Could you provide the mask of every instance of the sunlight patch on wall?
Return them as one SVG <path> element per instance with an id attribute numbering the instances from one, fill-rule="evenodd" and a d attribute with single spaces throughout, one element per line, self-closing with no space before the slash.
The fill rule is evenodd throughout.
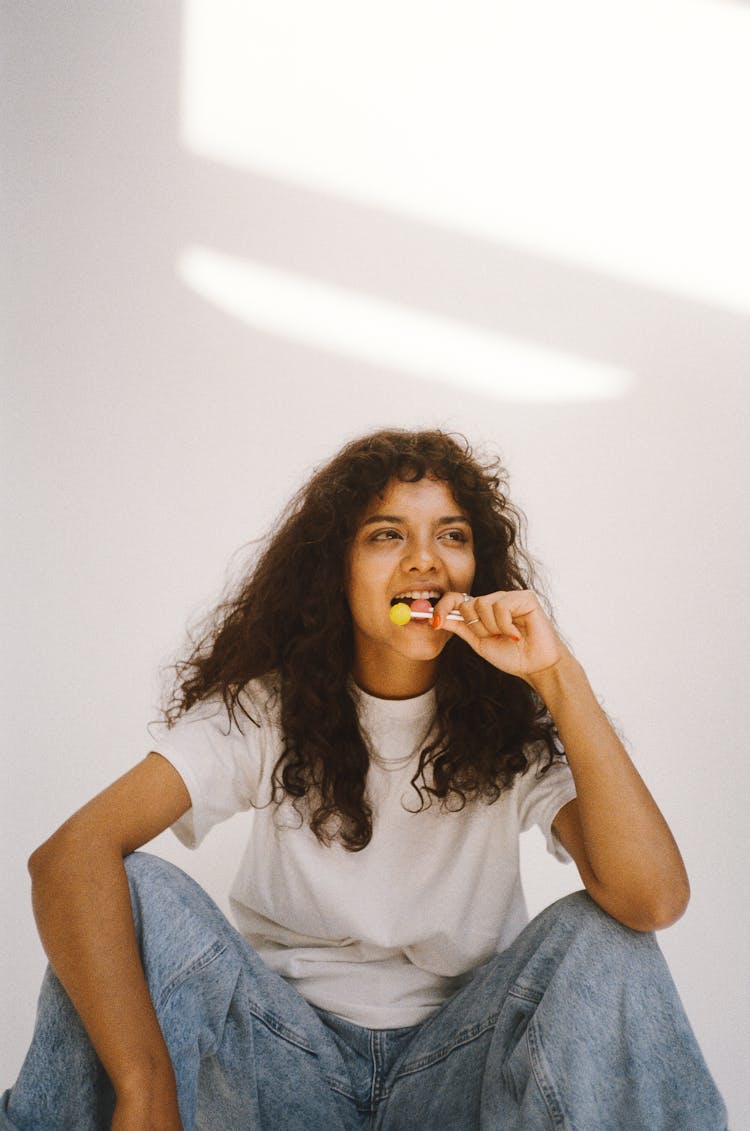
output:
<path id="1" fill-rule="evenodd" d="M 593 0 L 466 0 L 460 5 L 444 0 L 385 0 L 370 8 L 347 0 L 279 0 L 263 5 L 236 0 L 185 0 L 181 131 L 184 147 L 204 158 L 293 183 L 648 286 L 744 311 L 750 310 L 749 148 L 744 142 L 750 96 L 750 6 L 730 0 L 631 0 L 619 3 Z"/>
<path id="2" fill-rule="evenodd" d="M 357 361 L 424 380 L 448 382 L 463 389 L 507 401 L 561 403 L 610 399 L 624 396 L 634 384 L 632 374 L 618 368 L 596 364 L 574 356 L 348 290 L 253 261 L 230 256 L 205 247 L 195 246 L 185 249 L 178 260 L 177 271 L 182 281 L 207 301 L 258 330 Z"/>

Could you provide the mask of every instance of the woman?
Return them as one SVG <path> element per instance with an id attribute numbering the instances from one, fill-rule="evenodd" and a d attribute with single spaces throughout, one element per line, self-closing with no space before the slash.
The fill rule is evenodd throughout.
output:
<path id="1" fill-rule="evenodd" d="M 383 1129 L 549 1128 L 722 1131 L 726 1118 L 651 932 L 678 919 L 688 900 L 688 880 L 672 834 L 534 590 L 533 568 L 520 543 L 521 516 L 508 501 L 497 465 L 481 465 L 464 442 L 439 432 L 384 431 L 348 444 L 300 493 L 238 594 L 221 605 L 189 660 L 179 665 L 176 689 L 147 758 L 72 817 L 31 858 L 34 910 L 50 963 L 31 1050 L 14 1089 L 2 1100 L 2 1128 L 55 1128 L 176 1131 L 180 1128 Z M 237 932 L 193 881 L 172 866 L 135 850 L 169 826 L 194 847 L 215 823 L 242 809 L 248 811 L 248 846 L 231 893 Z M 574 859 L 586 888 L 527 922 L 518 873 L 518 833 L 533 824 L 540 825 L 555 856 Z"/>

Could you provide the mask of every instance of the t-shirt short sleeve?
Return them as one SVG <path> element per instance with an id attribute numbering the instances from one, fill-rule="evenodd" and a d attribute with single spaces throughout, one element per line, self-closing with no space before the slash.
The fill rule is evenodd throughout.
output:
<path id="1" fill-rule="evenodd" d="M 571 858 L 553 831 L 552 824 L 560 809 L 576 797 L 576 788 L 569 765 L 562 755 L 545 770 L 540 769 L 540 748 L 533 748 L 527 752 L 531 763 L 526 773 L 516 779 L 520 831 L 525 831 L 535 825 L 541 829 L 547 844 L 547 850 L 561 862 L 569 862 Z"/>
<path id="2" fill-rule="evenodd" d="M 195 705 L 170 728 L 163 722 L 153 722 L 147 727 L 153 743 L 152 749 L 168 760 L 182 777 L 191 799 L 191 809 L 171 827 L 186 847 L 196 848 L 212 827 L 241 810 L 245 810 L 256 804 L 269 764 L 268 729 L 264 724 L 264 711 L 254 702 L 244 698 L 245 713 L 238 703 L 232 716 L 221 699 L 210 699 Z"/>

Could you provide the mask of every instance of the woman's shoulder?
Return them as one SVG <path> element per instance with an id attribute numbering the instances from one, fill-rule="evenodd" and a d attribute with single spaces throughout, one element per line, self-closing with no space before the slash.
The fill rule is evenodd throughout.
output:
<path id="1" fill-rule="evenodd" d="M 162 732 L 222 729 L 228 735 L 233 733 L 244 734 L 248 720 L 256 728 L 264 729 L 277 725 L 280 717 L 280 699 L 279 680 L 275 671 L 250 680 L 240 688 L 217 690 L 198 700 L 172 720 L 165 720 L 149 724 L 149 731 L 155 728 Z"/>
<path id="2" fill-rule="evenodd" d="M 237 704 L 241 711 L 258 725 L 277 725 L 280 719 L 281 697 L 280 678 L 278 672 L 272 671 L 248 681 L 239 691 L 237 697 Z"/>

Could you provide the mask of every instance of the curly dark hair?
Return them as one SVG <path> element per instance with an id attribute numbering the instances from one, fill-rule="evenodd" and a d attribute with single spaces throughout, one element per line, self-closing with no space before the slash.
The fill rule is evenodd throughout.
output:
<path id="1" fill-rule="evenodd" d="M 438 431 L 382 430 L 350 442 L 312 477 L 289 503 L 249 573 L 207 618 L 188 659 L 175 664 L 177 677 L 164 715 L 170 727 L 197 702 L 220 695 L 234 723 L 239 695 L 248 681 L 271 673 L 278 674 L 284 749 L 272 775 L 277 802 L 287 796 L 304 805 L 310 826 L 322 844 L 339 840 L 351 851 L 363 849 L 372 837 L 372 812 L 365 795 L 369 755 L 358 724 L 356 706 L 348 689 L 354 656 L 352 621 L 344 590 L 348 552 L 364 508 L 394 479 L 409 482 L 430 476 L 445 482 L 472 525 L 476 565 L 474 593 L 533 588 L 539 593 L 537 571 L 523 544 L 525 517 L 507 498 L 507 475 L 498 458 L 479 460 L 464 437 Z M 437 726 L 421 754 L 412 782 L 423 807 L 436 797 L 447 809 L 462 808 L 468 800 L 495 801 L 530 764 L 523 747 L 540 743 L 534 762 L 543 772 L 559 754 L 554 726 L 540 698 L 523 680 L 502 673 L 452 637 L 440 655 L 436 682 Z"/>

